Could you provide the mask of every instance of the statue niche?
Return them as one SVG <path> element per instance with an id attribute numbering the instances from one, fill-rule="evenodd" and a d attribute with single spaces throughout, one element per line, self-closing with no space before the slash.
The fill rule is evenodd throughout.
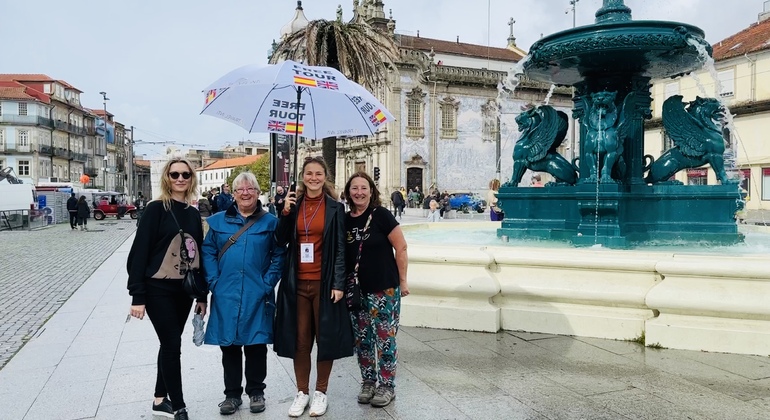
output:
<path id="1" fill-rule="evenodd" d="M 650 171 L 644 181 L 652 184 L 669 180 L 674 174 L 684 169 L 695 168 L 709 164 L 715 172 L 718 179 L 722 184 L 736 183 L 728 179 L 724 167 L 724 159 L 725 145 L 721 130 L 717 122 L 721 120 L 724 116 L 722 107 L 716 99 L 697 97 L 695 101 L 684 104 L 682 95 L 673 95 L 664 102 L 662 109 L 662 117 L 665 134 L 673 141 L 674 146 L 665 152 L 656 160 L 647 154 L 650 164 L 644 169 Z"/>
<path id="2" fill-rule="evenodd" d="M 574 185 L 577 180 L 575 167 L 556 151 L 564 140 L 568 129 L 568 117 L 564 112 L 556 111 L 553 107 L 546 105 L 529 109 L 516 117 L 516 121 L 521 135 L 514 147 L 513 158 L 514 162 L 512 179 L 508 185 L 516 187 L 527 169 L 549 173 L 559 182 Z"/>
<path id="3" fill-rule="evenodd" d="M 622 156 L 624 149 L 623 145 L 629 131 L 633 117 L 635 93 L 631 92 L 626 97 L 620 110 L 615 103 L 617 92 L 602 91 L 590 94 L 590 99 L 586 97 L 582 98 L 585 114 L 580 123 L 586 129 L 586 136 L 581 154 L 589 171 L 589 177 L 582 182 L 615 182 L 613 178 L 613 170 L 615 170 L 615 179 L 621 178 L 625 174 L 626 166 Z"/>

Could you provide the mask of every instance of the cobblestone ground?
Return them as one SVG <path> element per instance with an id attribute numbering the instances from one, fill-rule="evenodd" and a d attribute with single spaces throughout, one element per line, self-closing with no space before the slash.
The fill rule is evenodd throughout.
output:
<path id="1" fill-rule="evenodd" d="M 134 232 L 136 227 L 134 221 L 109 219 L 98 223 L 91 218 L 88 231 L 72 231 L 68 224 L 61 224 L 34 231 L 0 232 L 0 301 L 2 305 L 0 312 L 0 370 L 30 337 L 34 335 L 45 323 L 110 255 Z"/>

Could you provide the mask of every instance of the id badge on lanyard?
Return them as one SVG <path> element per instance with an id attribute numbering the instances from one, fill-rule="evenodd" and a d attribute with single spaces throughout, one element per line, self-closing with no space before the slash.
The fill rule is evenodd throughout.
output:
<path id="1" fill-rule="evenodd" d="M 309 242 L 309 231 L 310 225 L 316 216 L 320 207 L 324 203 L 320 203 L 308 222 L 306 211 L 306 202 L 303 202 L 303 218 L 305 225 L 305 236 L 306 242 L 300 243 L 300 263 L 314 263 L 314 243 Z"/>
<path id="2" fill-rule="evenodd" d="M 300 243 L 300 263 L 314 263 L 314 243 Z"/>

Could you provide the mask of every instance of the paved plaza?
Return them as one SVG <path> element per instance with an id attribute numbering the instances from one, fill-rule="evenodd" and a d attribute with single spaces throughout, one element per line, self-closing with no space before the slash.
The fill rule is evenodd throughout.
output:
<path id="1" fill-rule="evenodd" d="M 4 304 L 0 314 L 0 369 L 26 341 L 31 338 L 40 328 L 105 260 L 135 231 L 135 222 L 128 219 L 119 220 L 112 218 L 101 222 L 91 221 L 89 231 L 72 231 L 68 224 L 60 224 L 33 231 L 0 231 L 0 301 Z"/>
<path id="2" fill-rule="evenodd" d="M 399 361 L 396 401 L 382 410 L 355 402 L 359 387 L 357 366 L 353 357 L 336 362 L 330 383 L 328 419 L 764 419 L 770 410 L 770 358 L 764 357 L 646 348 L 636 343 L 520 332 L 480 333 L 402 327 L 398 335 Z M 0 420 L 65 419 L 149 419 L 158 344 L 149 320 L 125 320 L 130 300 L 127 294 L 125 265 L 134 224 L 123 221 L 98 227 L 104 232 L 69 232 L 65 225 L 34 232 L 0 233 L 5 252 L 2 258 L 3 328 L 10 322 L 27 333 L 30 339 L 0 371 Z M 269 354 L 265 413 L 251 414 L 246 406 L 233 416 L 219 416 L 217 404 L 223 399 L 220 351 L 212 346 L 194 347 L 189 326 L 183 339 L 182 360 L 185 395 L 192 419 L 285 419 L 295 391 L 291 361 Z M 420 216 L 407 216 L 405 222 L 422 221 Z M 67 249 L 80 240 L 77 253 Z"/>

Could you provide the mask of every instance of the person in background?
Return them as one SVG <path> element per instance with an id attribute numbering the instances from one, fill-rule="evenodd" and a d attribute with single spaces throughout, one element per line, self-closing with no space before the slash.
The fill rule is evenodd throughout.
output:
<path id="1" fill-rule="evenodd" d="M 532 177 L 531 182 L 531 186 L 534 187 L 542 187 L 544 186 L 541 180 L 541 176 L 538 174 L 536 174 Z"/>
<path id="2" fill-rule="evenodd" d="M 134 204 L 136 208 L 137 218 L 137 226 L 143 214 L 144 210 L 146 206 L 146 200 L 143 195 L 141 191 L 140 193 L 139 191 L 137 199 L 135 200 Z"/>
<path id="3" fill-rule="evenodd" d="M 217 206 L 218 190 L 216 187 L 212 187 L 209 194 L 209 199 L 211 206 L 211 214 L 216 214 L 219 210 Z"/>
<path id="4" fill-rule="evenodd" d="M 275 198 L 273 197 L 269 197 L 268 201 L 267 210 L 270 214 L 277 217 L 277 212 L 275 204 Z"/>
<path id="5" fill-rule="evenodd" d="M 346 244 L 346 272 L 351 273 L 359 262 L 358 274 L 362 296 L 362 310 L 350 312 L 354 330 L 355 346 L 362 382 L 361 390 L 357 398 L 359 403 L 380 407 L 387 406 L 395 397 L 395 379 L 398 354 L 396 340 L 399 325 L 401 297 L 409 295 L 407 280 L 407 244 L 399 224 L 389 211 L 381 206 L 380 194 L 373 180 L 366 173 L 358 172 L 347 181 L 344 192 L 351 199 L 351 210 L 345 218 Z M 359 247 L 361 251 L 360 261 L 357 262 Z M 363 232 L 370 219 L 369 228 Z"/>
<path id="6" fill-rule="evenodd" d="M 216 199 L 217 207 L 217 212 L 225 211 L 232 205 L 233 201 L 233 197 L 230 192 L 230 186 L 226 184 L 221 184 L 221 190 L 219 194 Z"/>
<path id="7" fill-rule="evenodd" d="M 434 198 L 430 195 L 426 195 L 423 200 L 422 205 L 423 213 L 423 217 L 428 217 L 428 216 L 430 209 L 430 204 L 433 199 Z"/>
<path id="8" fill-rule="evenodd" d="M 208 198 L 208 193 L 204 192 L 202 197 L 198 201 L 198 208 L 201 218 L 203 230 L 204 238 L 209 230 L 209 225 L 206 219 L 213 214 L 211 210 L 211 204 Z"/>
<path id="9" fill-rule="evenodd" d="M 267 344 L 273 343 L 273 319 L 275 312 L 274 288 L 280 279 L 283 268 L 286 249 L 277 245 L 275 235 L 278 219 L 273 215 L 265 213 L 258 198 L 261 192 L 256 177 L 250 172 L 242 172 L 233 181 L 235 204 L 224 211 L 211 216 L 208 220 L 210 227 L 203 244 L 203 266 L 212 296 L 209 320 L 205 336 L 205 344 L 220 345 L 224 375 L 224 388 L 225 400 L 219 404 L 221 415 L 234 414 L 242 403 L 244 369 L 242 361 L 245 355 L 246 393 L 249 397 L 251 413 L 258 413 L 265 410 L 264 390 L 267 373 Z M 242 229 L 246 229 L 233 243 L 231 239 Z M 222 253 L 229 242 L 231 245 Z"/>
<path id="10" fill-rule="evenodd" d="M 500 181 L 497 179 L 492 179 L 489 184 L 489 189 L 487 195 L 487 202 L 490 209 L 490 221 L 502 221 L 504 218 L 504 214 L 502 210 L 498 205 L 497 193 L 500 187 Z"/>
<path id="11" fill-rule="evenodd" d="M 279 356 L 293 358 L 297 389 L 297 393 L 289 410 L 289 417 L 301 417 L 310 402 L 309 387 L 313 341 L 317 343 L 316 375 L 317 379 L 309 414 L 313 416 L 322 416 L 327 410 L 327 388 L 334 360 L 353 355 L 353 340 L 351 322 L 347 308 L 342 298 L 345 285 L 345 267 L 344 206 L 337 201 L 333 185 L 327 178 L 329 171 L 323 159 L 317 156 L 305 159 L 301 172 L 302 182 L 297 194 L 291 192 L 287 195 L 277 231 L 278 245 L 283 246 L 288 245 L 287 262 L 278 291 L 274 349 Z"/>
<path id="12" fill-rule="evenodd" d="M 275 202 L 275 206 L 278 217 L 281 217 L 281 214 L 284 208 L 286 193 L 283 187 L 279 185 L 276 188 L 276 193 L 274 198 Z"/>
<path id="13" fill-rule="evenodd" d="M 147 204 L 142 220 L 139 225 L 127 260 L 128 282 L 127 287 L 132 300 L 129 315 L 141 320 L 148 314 L 160 342 L 157 361 L 157 372 L 152 410 L 154 415 L 171 416 L 176 420 L 189 420 L 183 394 L 180 354 L 181 350 L 181 337 L 194 300 L 183 290 L 183 279 L 190 269 L 200 281 L 204 281 L 200 260 L 200 253 L 203 237 L 200 212 L 190 204 L 195 200 L 197 188 L 197 178 L 192 166 L 188 160 L 173 158 L 166 163 L 160 175 L 160 198 Z M 205 316 L 207 307 L 206 296 L 200 296 L 195 311 Z M 136 351 L 142 351 L 146 349 L 141 346 Z"/>
<path id="14" fill-rule="evenodd" d="M 67 200 L 66 207 L 69 213 L 70 219 L 70 225 L 72 230 L 75 230 L 77 228 L 78 212 L 78 198 L 76 197 L 76 193 L 72 192 L 71 197 Z"/>
<path id="15" fill-rule="evenodd" d="M 393 208 L 393 213 L 394 217 L 397 216 L 401 219 L 402 215 L 404 206 L 404 199 L 402 193 L 398 189 L 394 189 L 391 195 L 391 201 Z"/>
<path id="16" fill-rule="evenodd" d="M 87 221 L 90 216 L 91 210 L 88 204 L 84 195 L 81 195 L 77 203 L 77 221 L 78 229 L 81 230 L 87 231 Z"/>
<path id="17" fill-rule="evenodd" d="M 431 199 L 430 203 L 429 204 L 429 210 L 427 218 L 428 223 L 429 222 L 436 222 L 440 221 L 441 217 L 440 216 L 439 204 L 438 203 L 435 199 Z"/>

